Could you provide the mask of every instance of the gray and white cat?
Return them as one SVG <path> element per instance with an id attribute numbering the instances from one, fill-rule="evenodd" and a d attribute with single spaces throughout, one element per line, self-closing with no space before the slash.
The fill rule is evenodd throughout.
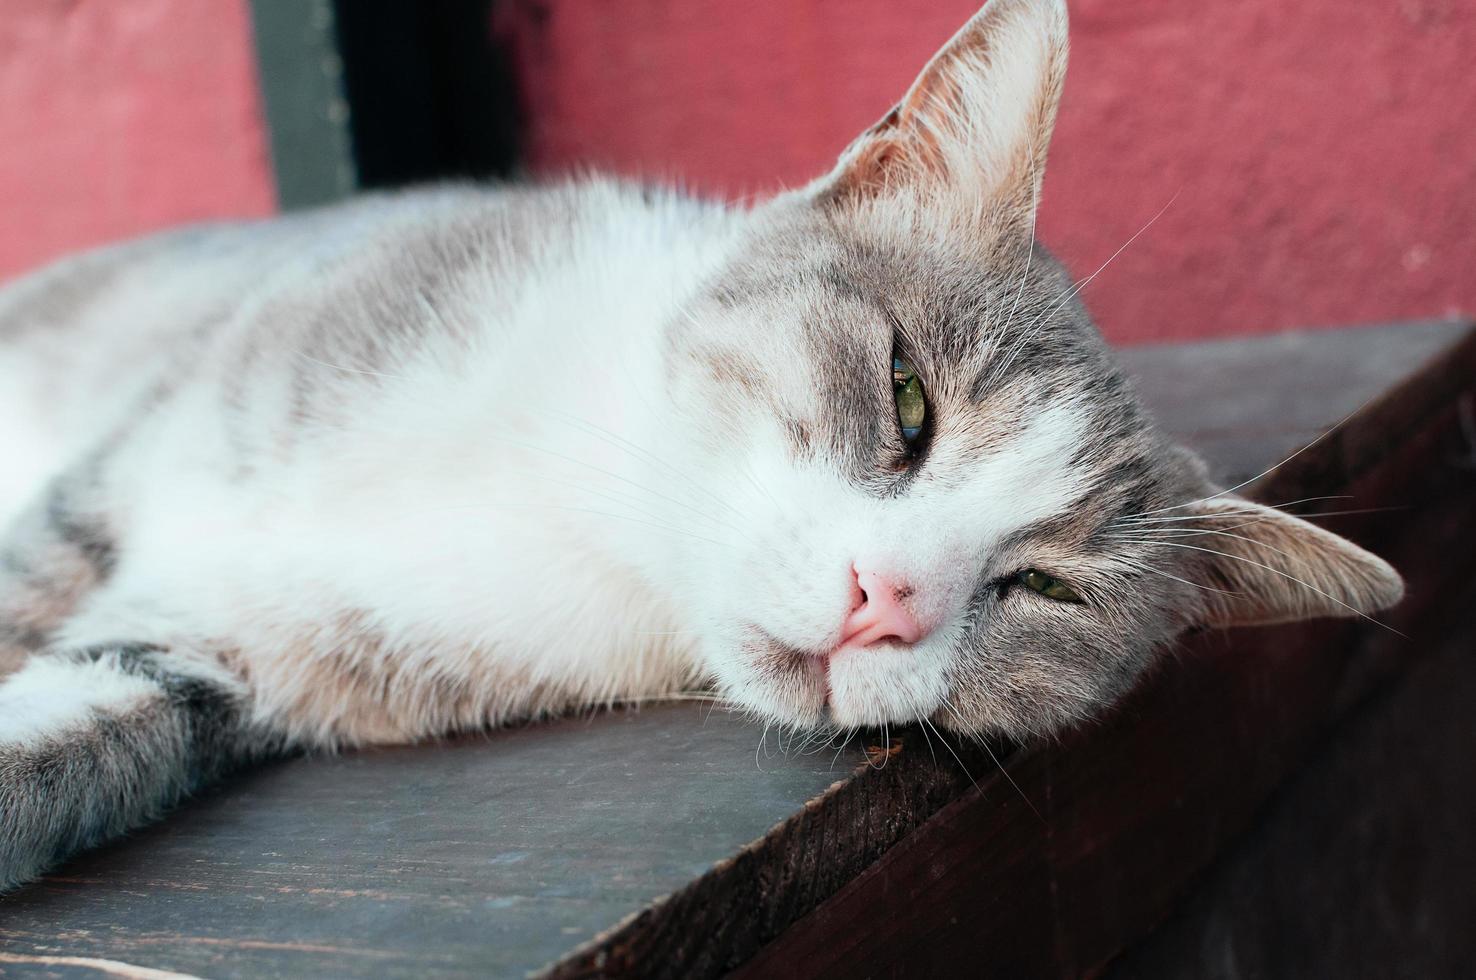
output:
<path id="1" fill-rule="evenodd" d="M 0 888 L 29 879 L 68 854 L 139 824 L 226 771 L 271 753 L 420 739 L 618 699 L 662 698 L 703 685 L 763 719 L 803 729 L 925 720 L 955 731 L 1029 737 L 1093 715 L 1127 689 L 1162 645 L 1189 627 L 1371 612 L 1398 601 L 1402 581 L 1386 563 L 1322 529 L 1211 487 L 1200 464 L 1153 428 L 1080 305 L 1068 275 L 1034 240 L 1033 216 L 1067 57 L 1063 0 L 992 0 L 926 67 L 904 99 L 811 185 L 746 209 L 601 179 L 535 189 L 454 187 L 383 196 L 271 221 L 192 229 L 75 257 L 0 291 L 0 642 Z"/>

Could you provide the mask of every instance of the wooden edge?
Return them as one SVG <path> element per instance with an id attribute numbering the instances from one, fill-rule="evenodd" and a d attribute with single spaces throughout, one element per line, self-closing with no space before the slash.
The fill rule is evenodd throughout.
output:
<path id="1" fill-rule="evenodd" d="M 1333 621 L 1206 635 L 1186 645 L 1173 669 L 1161 671 L 1099 724 L 1067 735 L 1058 744 L 1011 752 L 910 731 L 901 736 L 906 749 L 881 768 L 860 767 L 734 856 L 571 952 L 537 975 L 554 978 L 621 976 L 709 977 L 733 970 L 755 977 L 852 975 L 860 967 L 886 976 L 885 962 L 946 966 L 962 933 L 990 952 L 989 967 L 1004 976 L 1033 971 L 1077 973 L 1096 967 L 1157 924 L 1189 881 L 1244 827 L 1274 788 L 1339 717 L 1410 661 L 1409 642 L 1364 623 Z M 1471 332 L 1324 437 L 1247 489 L 1270 501 L 1348 490 L 1370 500 L 1421 491 L 1417 533 L 1364 521 L 1348 533 L 1400 563 L 1456 529 L 1470 534 L 1464 483 L 1426 479 L 1461 437 L 1460 404 L 1476 397 L 1476 332 Z M 1422 576 L 1412 575 L 1411 596 L 1395 618 L 1409 630 L 1440 612 Z"/>

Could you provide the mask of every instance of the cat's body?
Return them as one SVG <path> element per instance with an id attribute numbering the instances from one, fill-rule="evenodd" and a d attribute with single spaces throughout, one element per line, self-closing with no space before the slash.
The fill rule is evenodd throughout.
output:
<path id="1" fill-rule="evenodd" d="M 311 745 L 407 740 L 574 704 L 675 691 L 697 675 L 676 621 L 660 571 L 666 539 L 629 497 L 662 478 L 603 429 L 614 425 L 628 444 L 659 446 L 661 369 L 664 327 L 736 244 L 735 223 L 720 209 L 603 181 L 534 191 L 447 189 L 376 198 L 281 221 L 191 230 L 73 259 L 0 297 L 0 387 L 29 411 L 0 414 L 0 443 L 31 448 L 32 479 L 6 505 L 46 504 L 21 520 L 48 535 L 58 519 L 89 526 L 110 567 L 56 623 L 39 624 L 55 646 L 88 647 L 137 636 L 174 648 L 221 647 L 255 678 L 255 701 L 295 738 Z M 675 499 L 692 492 L 678 483 L 661 491 Z"/>
<path id="2" fill-rule="evenodd" d="M 803 727 L 923 720 L 958 730 L 1030 735 L 1091 715 L 1126 689 L 1161 645 L 1187 626 L 1371 610 L 1397 599 L 1400 581 L 1380 560 L 1305 523 L 1220 493 L 1144 417 L 1058 265 L 1033 242 L 1033 210 L 1065 60 L 1065 8 L 1054 2 L 995 0 L 930 65 L 906 99 L 815 184 L 747 211 L 601 180 L 536 189 L 449 188 L 375 198 L 277 221 L 185 231 L 72 259 L 0 291 L 0 445 L 12 464 L 0 479 L 0 660 L 28 658 L 0 687 L 0 887 L 155 814 L 194 787 L 262 753 L 422 738 L 614 699 L 656 698 L 702 683 L 766 719 Z"/>

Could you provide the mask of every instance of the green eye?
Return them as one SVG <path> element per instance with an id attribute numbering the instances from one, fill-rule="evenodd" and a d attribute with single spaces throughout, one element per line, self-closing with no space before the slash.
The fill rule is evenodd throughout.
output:
<path id="1" fill-rule="evenodd" d="M 1019 574 L 1018 580 L 1022 585 L 1043 596 L 1060 602 L 1082 603 L 1080 596 L 1068 585 L 1036 569 L 1029 569 Z"/>
<path id="2" fill-rule="evenodd" d="M 921 381 L 910 361 L 899 356 L 894 356 L 893 369 L 894 398 L 899 422 L 904 440 L 910 443 L 917 439 L 921 433 L 926 416 L 926 404 Z"/>

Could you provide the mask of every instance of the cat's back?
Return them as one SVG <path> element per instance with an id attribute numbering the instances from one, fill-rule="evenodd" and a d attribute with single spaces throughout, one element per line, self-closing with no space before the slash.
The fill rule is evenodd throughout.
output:
<path id="1" fill-rule="evenodd" d="M 343 204 L 265 219 L 191 225 L 70 255 L 8 283 L 0 283 L 0 349 L 52 345 L 95 331 L 90 340 L 105 345 L 127 338 L 156 338 L 211 315 L 217 320 L 248 303 L 323 277 L 345 272 L 376 252 L 391 252 L 417 239 L 425 242 L 461 235 L 491 242 L 524 211 L 539 210 L 534 196 L 496 189 L 449 186 L 399 194 L 368 195 Z"/>
<path id="2" fill-rule="evenodd" d="M 0 524 L 34 494 L 36 487 L 118 428 L 161 390 L 200 384 L 253 363 L 258 374 L 301 357 L 351 365 L 359 354 L 426 342 L 430 332 L 474 329 L 465 312 L 473 303 L 484 321 L 558 267 L 580 265 L 656 214 L 637 188 L 591 180 L 543 188 L 450 185 L 361 197 L 347 203 L 270 219 L 191 226 L 71 256 L 0 287 L 0 442 L 12 463 L 0 479 Z"/>

